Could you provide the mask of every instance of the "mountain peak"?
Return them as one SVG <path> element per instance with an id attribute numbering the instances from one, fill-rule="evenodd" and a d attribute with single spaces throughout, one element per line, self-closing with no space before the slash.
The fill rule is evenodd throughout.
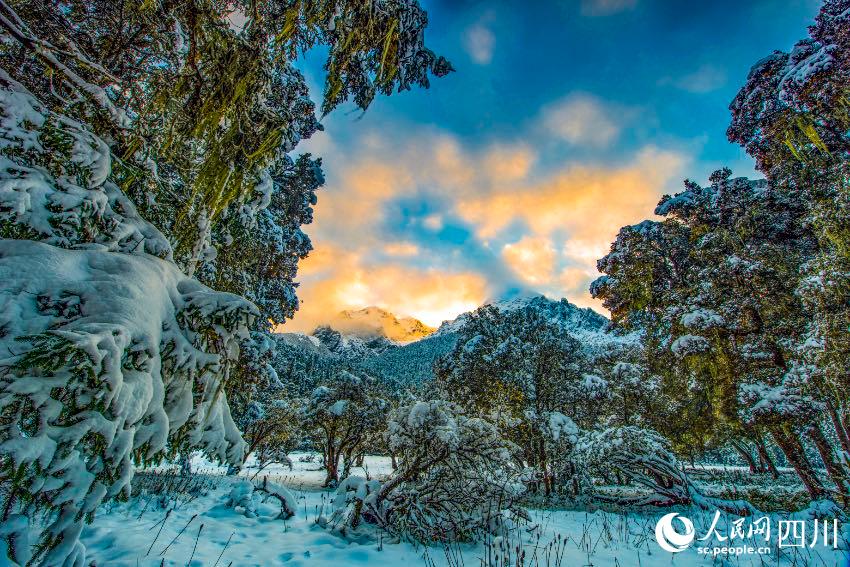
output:
<path id="1" fill-rule="evenodd" d="M 494 301 L 488 301 L 483 305 L 491 305 L 503 313 L 518 310 L 536 310 L 554 322 L 574 331 L 582 331 L 599 332 L 607 325 L 608 319 L 589 308 L 581 308 L 571 303 L 564 298 L 557 300 L 550 299 L 542 294 L 530 292 L 522 294 L 518 294 Z M 466 324 L 475 312 L 467 312 L 450 321 L 444 321 L 436 333 L 439 335 L 456 332 Z"/>
<path id="2" fill-rule="evenodd" d="M 436 330 L 411 317 L 398 317 L 385 309 L 375 306 L 370 306 L 360 309 L 342 311 L 325 325 L 343 334 L 367 338 L 383 337 L 400 344 L 412 342 L 430 335 Z"/>

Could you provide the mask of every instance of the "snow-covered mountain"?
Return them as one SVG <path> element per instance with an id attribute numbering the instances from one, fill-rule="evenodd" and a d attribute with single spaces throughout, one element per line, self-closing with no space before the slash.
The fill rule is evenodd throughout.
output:
<path id="1" fill-rule="evenodd" d="M 507 312 L 524 309 L 529 310 L 536 310 L 542 313 L 549 319 L 569 331 L 602 332 L 607 325 L 608 319 L 589 308 L 581 308 L 571 303 L 567 299 L 553 300 L 548 298 L 541 294 L 527 294 L 513 297 L 508 299 L 488 301 L 484 305 L 492 305 L 503 312 Z M 474 312 L 465 312 L 453 320 L 443 322 L 436 332 L 437 336 L 457 332 L 468 322 Z"/>
<path id="2" fill-rule="evenodd" d="M 314 330 L 311 337 L 318 340 L 321 345 L 331 353 L 348 360 L 359 360 L 379 354 L 389 349 L 398 348 L 399 344 L 380 334 L 347 334 L 328 326 L 321 326 Z"/>
<path id="3" fill-rule="evenodd" d="M 310 336 L 292 333 L 279 336 L 282 341 L 307 357 L 318 358 L 327 364 L 359 369 L 368 374 L 407 383 L 418 383 L 430 379 L 434 362 L 453 348 L 459 331 L 469 322 L 474 312 L 463 313 L 453 320 L 444 322 L 436 331 L 413 319 L 400 319 L 382 309 L 373 307 L 360 310 L 340 313 L 333 324 L 320 326 Z M 612 341 L 622 341 L 622 337 L 615 337 L 606 332 L 608 320 L 591 309 L 578 307 L 565 299 L 552 300 L 538 294 L 527 294 L 486 303 L 502 311 L 535 310 L 573 335 L 589 350 L 606 350 Z M 403 344 L 399 337 L 407 339 Z"/>
<path id="4" fill-rule="evenodd" d="M 337 357 L 346 361 L 359 361 L 425 338 L 434 333 L 435 329 L 412 317 L 398 317 L 388 311 L 378 307 L 371 306 L 362 309 L 342 311 L 332 318 L 320 325 L 309 335 L 298 333 L 286 333 L 278 335 L 279 339 L 290 345 L 313 355 Z"/>
<path id="5" fill-rule="evenodd" d="M 398 317 L 386 310 L 375 306 L 372 306 L 357 310 L 344 310 L 323 325 L 331 328 L 345 335 L 353 336 L 365 339 L 383 337 L 398 344 L 406 344 L 423 338 L 433 333 L 435 329 L 412 317 Z"/>

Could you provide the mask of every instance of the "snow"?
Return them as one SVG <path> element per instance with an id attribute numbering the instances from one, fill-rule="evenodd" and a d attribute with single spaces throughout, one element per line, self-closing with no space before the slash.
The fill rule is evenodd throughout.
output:
<path id="1" fill-rule="evenodd" d="M 335 493 L 310 489 L 318 467 L 317 462 L 304 462 L 305 452 L 290 455 L 296 467 L 292 473 L 282 467 L 273 469 L 288 476 L 276 478 L 288 484 L 295 495 L 297 514 L 288 520 L 274 519 L 278 509 L 277 502 L 257 500 L 255 518 L 226 505 L 236 487 L 246 487 L 244 479 L 219 476 L 222 471 L 197 458 L 212 486 L 196 497 L 154 500 L 147 493 L 126 503 L 106 505 L 99 511 L 93 524 L 84 529 L 81 538 L 88 551 L 88 559 L 98 567 L 218 566 L 261 567 L 279 566 L 330 567 L 365 565 L 408 567 L 424 564 L 425 555 L 435 566 L 482 565 L 488 551 L 483 544 L 461 544 L 450 547 L 449 556 L 456 554 L 463 563 L 451 563 L 443 546 L 426 547 L 393 542 L 386 536 L 346 538 L 316 522 L 320 516 L 329 517 Z M 696 544 L 675 556 L 658 548 L 653 529 L 665 510 L 650 514 L 573 511 L 569 510 L 530 510 L 530 523 L 504 539 L 497 537 L 492 546 L 512 547 L 521 538 L 527 561 L 537 551 L 539 558 L 557 545 L 563 555 L 562 566 L 631 567 L 693 566 L 731 564 L 697 552 Z M 847 561 L 842 551 L 819 546 L 814 549 L 796 549 L 796 564 L 839 565 Z M 776 533 L 772 533 L 770 557 L 743 555 L 726 559 L 736 566 L 777 565 Z M 708 532 L 714 513 L 687 509 L 676 510 L 693 521 L 698 537 Z M 369 471 L 389 472 L 389 459 L 371 456 L 366 459 Z M 794 555 L 787 548 L 780 565 L 790 565 Z M 352 481 L 354 489 L 366 488 L 363 481 Z M 777 518 L 771 515 L 771 530 L 775 532 Z M 797 515 L 807 517 L 814 509 Z M 720 531 L 728 528 L 724 518 Z"/>
<path id="2" fill-rule="evenodd" d="M 670 348 L 672 352 L 678 356 L 682 357 L 693 354 L 704 352 L 710 349 L 710 344 L 704 337 L 692 335 L 684 335 L 679 337 L 672 343 Z"/>
<path id="3" fill-rule="evenodd" d="M 790 54 L 784 73 L 779 82 L 779 100 L 790 105 L 795 104 L 795 94 L 816 74 L 828 70 L 834 66 L 835 60 L 834 52 L 839 49 L 835 44 L 822 45 L 812 40 L 804 40 L 796 44 Z"/>
<path id="4" fill-rule="evenodd" d="M 348 404 L 348 400 L 338 400 L 328 408 L 329 412 L 337 416 L 341 416 L 345 411 L 346 407 Z"/>
<path id="5" fill-rule="evenodd" d="M 106 179 L 113 167 L 107 144 L 78 122 L 50 111 L 22 86 L 0 69 L 0 78 L 5 86 L 0 91 L 0 174 L 0 219 L 30 231 L 38 240 L 62 247 L 91 247 L 96 244 L 110 250 L 132 253 L 146 252 L 164 259 L 171 258 L 171 247 L 163 235 L 139 216 L 134 206 L 117 185 Z M 55 148 L 42 146 L 40 129 L 49 127 L 60 131 L 72 141 L 68 156 L 62 156 Z M 85 228 L 86 243 L 78 242 Z M 67 159 L 68 167 L 57 165 L 63 163 L 63 157 Z M 87 175 L 80 175 L 80 167 Z"/>
<path id="6" fill-rule="evenodd" d="M 133 472 L 134 453 L 153 459 L 164 452 L 169 437 L 181 430 L 193 446 L 202 447 L 222 460 L 239 461 L 246 447 L 233 421 L 221 386 L 229 360 L 238 354 L 238 341 L 246 335 L 249 323 L 260 314 L 254 306 L 236 295 L 216 292 L 185 276 L 173 263 L 147 254 L 129 255 L 98 248 L 74 251 L 31 240 L 0 240 L 0 367 L 0 410 L 12 417 L 0 425 L 0 455 L 18 464 L 22 482 L 34 496 L 46 499 L 58 510 L 46 530 L 64 542 L 47 553 L 45 565 L 83 557 L 86 551 L 75 543 L 82 516 L 93 511 L 104 498 L 113 498 L 129 490 Z M 86 455 L 85 444 L 96 438 L 104 445 L 101 451 Z M 63 400 L 72 395 L 76 403 L 73 413 L 64 411 Z"/>
<path id="7" fill-rule="evenodd" d="M 11 494 L 23 490 L 36 502 L 26 523 L 18 515 L 2 527 L 18 553 L 30 554 L 23 541 L 58 541 L 37 560 L 44 565 L 83 563 L 86 549 L 76 540 L 85 518 L 102 501 L 129 492 L 136 458 L 155 458 L 165 450 L 168 437 L 182 427 L 188 439 L 223 457 L 235 457 L 245 446 L 230 417 L 225 397 L 218 395 L 227 360 L 235 354 L 236 342 L 259 312 L 245 300 L 228 294 L 219 294 L 185 277 L 173 263 L 171 245 L 155 227 L 141 218 L 130 200 L 111 179 L 113 161 L 108 144 L 79 122 L 49 109 L 22 85 L 0 69 L 0 219 L 4 236 L 22 240 L 0 240 L 0 408 L 6 418 L 0 426 L 0 457 L 18 466 L 5 489 Z M 88 90 L 118 118 L 127 117 L 111 106 L 102 89 Z M 23 536 L 36 517 L 40 536 Z M 9 496 L 9 512 L 23 509 L 15 496 Z M 223 348 L 206 343 L 216 339 Z"/>
<path id="8" fill-rule="evenodd" d="M 724 325 L 724 319 L 714 311 L 709 309 L 695 309 L 681 316 L 681 324 L 689 329 L 700 331 L 707 330 L 716 327 L 720 327 Z"/>
<path id="9" fill-rule="evenodd" d="M 577 439 L 580 432 L 578 427 L 571 418 L 559 412 L 551 412 L 548 417 L 548 433 L 554 441 L 558 441 L 562 436 L 574 444 Z"/>

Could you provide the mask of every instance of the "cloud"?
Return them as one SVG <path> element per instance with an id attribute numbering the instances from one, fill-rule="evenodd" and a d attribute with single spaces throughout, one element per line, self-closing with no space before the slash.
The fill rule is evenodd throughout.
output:
<path id="1" fill-rule="evenodd" d="M 341 310 L 377 304 L 399 315 L 411 315 L 433 325 L 514 289 L 534 290 L 555 297 L 566 297 L 578 305 L 600 307 L 587 293 L 587 285 L 596 275 L 595 260 L 605 254 L 621 226 L 638 222 L 650 215 L 661 194 L 672 191 L 688 160 L 686 154 L 650 146 L 636 149 L 617 163 L 572 159 L 555 166 L 538 158 L 535 148 L 554 136 L 574 135 L 576 140 L 597 136 L 600 122 L 613 132 L 604 136 L 608 143 L 618 135 L 620 126 L 628 121 L 628 109 L 616 108 L 587 95 L 573 95 L 546 110 L 557 117 L 593 115 L 597 133 L 584 124 L 578 131 L 561 128 L 556 134 L 533 121 L 520 130 L 522 142 L 500 140 L 478 146 L 432 127 L 414 126 L 381 131 L 363 130 L 343 151 L 331 141 L 322 142 L 332 151 L 326 186 L 319 192 L 314 224 L 305 228 L 316 247 L 299 269 L 301 309 L 282 330 L 309 331 Z"/>
<path id="2" fill-rule="evenodd" d="M 299 292 L 301 307 L 292 321 L 278 327 L 281 332 L 310 332 L 342 310 L 374 305 L 384 308 L 400 316 L 413 316 L 430 325 L 435 326 L 459 313 L 474 309 L 487 299 L 489 291 L 486 279 L 480 274 L 473 272 L 444 272 L 434 269 L 421 269 L 392 264 L 372 265 L 362 256 L 328 245 L 320 254 L 312 254 L 302 265 L 303 284 Z M 334 269 L 326 269 L 330 263 Z"/>
<path id="3" fill-rule="evenodd" d="M 582 0 L 581 7 L 581 13 L 586 16 L 595 17 L 612 15 L 633 9 L 637 5 L 637 0 Z"/>
<path id="4" fill-rule="evenodd" d="M 502 250 L 502 256 L 507 264 L 525 281 L 529 284 L 539 286 L 547 284 L 552 280 L 557 255 L 556 250 L 547 238 L 527 236 L 514 243 L 506 244 Z"/>
<path id="5" fill-rule="evenodd" d="M 724 69 L 715 65 L 709 64 L 703 64 L 693 72 L 677 78 L 669 77 L 664 77 L 658 81 L 659 85 L 671 85 L 678 89 L 693 93 L 700 94 L 711 92 L 723 87 L 727 81 L 727 75 Z"/>
<path id="6" fill-rule="evenodd" d="M 602 165 L 570 164 L 539 181 L 516 190 L 495 191 L 484 196 L 460 197 L 457 206 L 457 213 L 477 229 L 477 234 L 483 239 L 493 238 L 515 221 L 522 220 L 533 234 L 549 236 L 562 231 L 582 250 L 592 249 L 594 255 L 602 244 L 609 244 L 621 226 L 635 222 L 650 214 L 668 182 L 681 177 L 686 158 L 682 154 L 649 146 L 644 148 L 627 164 L 617 167 Z"/>
<path id="7" fill-rule="evenodd" d="M 508 182 L 520 180 L 527 177 L 536 159 L 534 152 L 526 146 L 518 146 L 496 145 L 487 151 L 483 158 L 484 171 L 494 182 Z"/>
<path id="8" fill-rule="evenodd" d="M 422 223 L 424 227 L 434 232 L 438 232 L 442 229 L 444 225 L 444 221 L 443 217 L 439 214 L 432 214 L 427 216 L 422 219 Z"/>
<path id="9" fill-rule="evenodd" d="M 419 247 L 412 243 L 408 242 L 396 242 L 394 243 L 390 243 L 384 246 L 384 253 L 389 256 L 404 257 L 416 256 L 420 252 Z"/>
<path id="10" fill-rule="evenodd" d="M 601 301 L 591 297 L 588 291 L 589 286 L 592 281 L 598 277 L 598 272 L 594 269 L 587 266 L 570 266 L 563 269 L 553 287 L 559 291 L 561 295 L 568 297 L 571 302 L 581 307 L 589 307 L 600 312 L 605 311 Z"/>
<path id="11" fill-rule="evenodd" d="M 606 147 L 617 139 L 625 122 L 629 120 L 629 111 L 604 103 L 595 97 L 582 93 L 575 93 L 545 107 L 542 112 L 540 120 L 544 128 L 552 135 L 572 145 L 579 146 Z"/>
<path id="12" fill-rule="evenodd" d="M 480 65 L 487 65 L 491 63 L 495 46 L 495 36 L 493 32 L 481 22 L 477 22 L 465 30 L 463 41 L 466 51 L 474 62 Z"/>

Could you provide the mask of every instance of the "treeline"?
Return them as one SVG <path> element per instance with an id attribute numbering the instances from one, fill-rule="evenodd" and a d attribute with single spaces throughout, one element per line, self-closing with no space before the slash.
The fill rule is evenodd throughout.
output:
<path id="1" fill-rule="evenodd" d="M 623 228 L 598 269 L 605 274 L 592 285 L 593 296 L 603 299 L 616 327 L 643 332 L 644 364 L 662 379 L 663 409 L 673 427 L 661 429 L 682 452 L 730 443 L 754 469 L 775 470 L 765 448 L 768 443 L 778 448 L 796 472 L 812 499 L 833 498 L 847 506 L 850 495 L 850 421 L 850 161 L 850 2 L 826 1 L 807 38 L 797 43 L 791 53 L 775 52 L 752 67 L 746 84 L 732 102 L 728 139 L 741 144 L 754 159 L 765 180 L 735 179 L 727 168 L 713 173 L 706 188 L 688 180 L 682 193 L 662 198 L 654 212 L 664 219 Z M 818 472 L 825 467 L 829 481 Z"/>

